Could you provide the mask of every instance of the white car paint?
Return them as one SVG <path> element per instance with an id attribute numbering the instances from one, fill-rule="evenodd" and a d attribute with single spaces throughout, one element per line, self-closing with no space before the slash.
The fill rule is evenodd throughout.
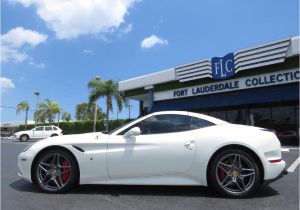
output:
<path id="1" fill-rule="evenodd" d="M 53 135 L 58 135 L 58 136 L 62 135 L 62 131 L 59 127 L 53 126 L 39 126 L 29 130 L 16 132 L 14 135 L 15 138 L 19 140 L 22 135 L 26 135 L 30 138 L 28 139 L 46 138 L 50 137 Z M 47 128 L 50 129 L 51 127 L 51 130 L 47 130 Z"/>
<path id="2" fill-rule="evenodd" d="M 178 111 L 166 111 L 153 113 L 128 124 L 109 135 L 101 133 L 91 133 L 76 135 L 67 135 L 55 137 L 42 140 L 34 144 L 19 155 L 18 160 L 19 175 L 28 181 L 32 183 L 31 172 L 32 162 L 37 154 L 44 149 L 53 146 L 58 146 L 63 147 L 68 150 L 75 156 L 79 166 L 80 174 L 80 184 L 99 184 L 162 185 L 207 185 L 207 177 L 206 173 L 208 164 L 210 159 L 215 152 L 222 147 L 234 144 L 246 147 L 253 151 L 259 158 L 263 166 L 264 174 L 263 180 L 268 180 L 276 178 L 285 168 L 285 163 L 281 158 L 281 146 L 279 141 L 274 133 L 254 127 L 230 124 L 218 119 L 204 115 L 195 113 Z M 116 134 L 151 116 L 161 114 L 170 114 L 189 115 L 206 120 L 215 124 L 214 126 L 207 127 L 194 130 L 174 133 L 150 135 L 142 135 L 129 138 L 122 136 Z M 274 163 L 268 161 L 281 159 L 281 161 Z M 79 147 L 85 151 L 83 153 L 74 147 Z"/>

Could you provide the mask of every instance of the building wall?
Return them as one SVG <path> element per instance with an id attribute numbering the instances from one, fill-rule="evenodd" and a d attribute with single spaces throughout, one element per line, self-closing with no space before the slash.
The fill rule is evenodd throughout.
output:
<path id="1" fill-rule="evenodd" d="M 203 113 L 235 123 L 262 127 L 276 130 L 278 136 L 283 144 L 295 145 L 299 145 L 299 81 L 300 77 L 299 66 L 299 37 L 292 37 L 241 50 L 235 53 L 230 53 L 221 58 L 217 57 L 180 66 L 164 71 L 120 82 L 121 90 L 125 92 L 125 96 L 131 99 L 137 100 L 141 102 L 140 113 L 142 115 L 151 112 L 165 110 L 185 110 Z M 219 78 L 215 75 L 223 71 L 221 66 L 227 58 L 233 64 L 234 73 L 224 78 Z"/>

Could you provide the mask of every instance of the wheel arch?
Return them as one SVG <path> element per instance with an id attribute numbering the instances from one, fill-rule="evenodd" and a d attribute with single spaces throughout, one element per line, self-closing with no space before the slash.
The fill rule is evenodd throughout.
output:
<path id="1" fill-rule="evenodd" d="M 208 164 L 207 163 L 206 174 L 207 184 L 210 185 L 210 181 L 209 170 L 214 159 L 219 153 L 228 149 L 240 149 L 250 154 L 254 158 L 258 165 L 260 172 L 260 182 L 263 183 L 264 181 L 264 175 L 265 173 L 263 163 L 259 156 L 251 149 L 250 148 L 243 145 L 235 144 L 229 144 L 231 145 L 226 145 L 216 150 L 210 158 Z"/>
<path id="2" fill-rule="evenodd" d="M 34 175 L 34 171 L 35 169 L 34 167 L 41 156 L 42 155 L 46 152 L 50 150 L 52 150 L 57 149 L 62 150 L 66 152 L 71 155 L 71 156 L 74 160 L 77 167 L 76 175 L 77 181 L 76 179 L 76 184 L 79 184 L 80 176 L 80 170 L 77 158 L 75 156 L 70 150 L 62 146 L 54 145 L 43 148 L 41 151 L 40 151 L 37 153 L 32 162 L 31 167 L 31 179 L 34 185 L 36 182 Z"/>

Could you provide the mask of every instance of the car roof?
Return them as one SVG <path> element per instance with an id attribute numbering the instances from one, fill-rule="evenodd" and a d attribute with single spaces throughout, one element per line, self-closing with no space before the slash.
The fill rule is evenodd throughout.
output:
<path id="1" fill-rule="evenodd" d="M 217 118 L 212 117 L 207 115 L 193 112 L 185 111 L 157 111 L 159 112 L 154 112 L 147 116 L 153 115 L 151 116 L 155 115 L 168 114 L 174 114 L 185 115 L 201 118 L 201 119 L 209 121 L 215 124 L 228 124 L 228 122 L 221 120 Z"/>

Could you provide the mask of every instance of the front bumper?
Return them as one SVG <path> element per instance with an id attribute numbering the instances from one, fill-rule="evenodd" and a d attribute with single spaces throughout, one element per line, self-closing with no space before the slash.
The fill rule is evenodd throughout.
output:
<path id="1" fill-rule="evenodd" d="M 283 177 L 283 176 L 288 174 L 287 170 L 285 169 L 287 168 L 284 168 L 277 177 L 276 177 L 272 179 L 264 180 L 263 186 L 266 186 L 275 181 Z"/>
<path id="2" fill-rule="evenodd" d="M 23 152 L 19 154 L 18 159 L 18 165 L 17 163 L 18 169 L 19 171 L 18 176 L 21 177 L 29 182 L 32 182 L 31 177 L 31 168 L 32 158 L 25 153 L 27 152 Z"/>

